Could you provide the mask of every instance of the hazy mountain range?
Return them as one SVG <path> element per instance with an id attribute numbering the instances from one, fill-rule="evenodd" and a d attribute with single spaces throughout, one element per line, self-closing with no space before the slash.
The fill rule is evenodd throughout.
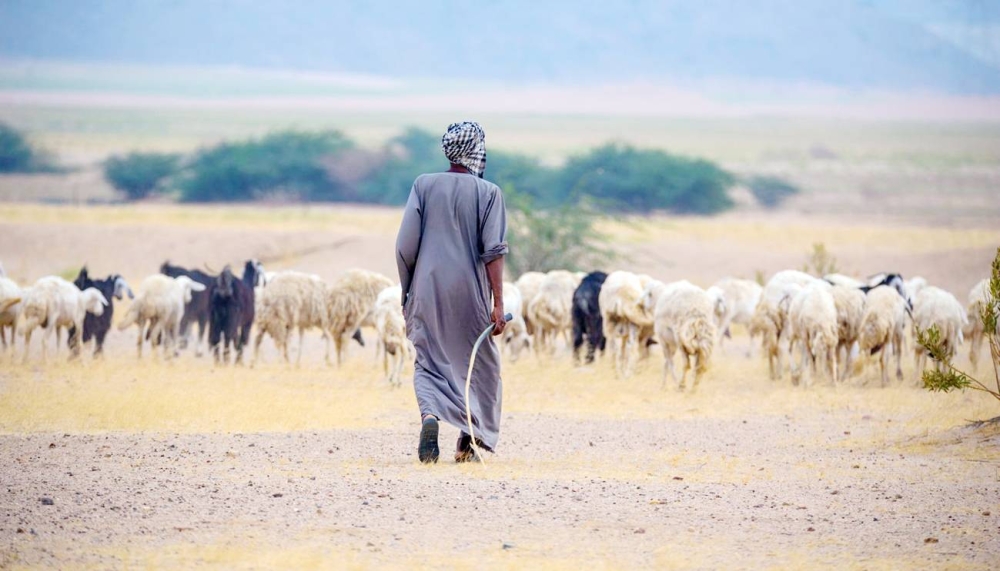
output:
<path id="1" fill-rule="evenodd" d="M 360 73 L 407 78 L 446 78 L 534 83 L 585 84 L 626 81 L 648 82 L 726 80 L 819 84 L 851 89 L 912 90 L 960 94 L 1000 94 L 1000 3 L 971 0 L 686 0 L 598 2 L 545 2 L 521 0 L 422 2 L 349 2 L 241 0 L 0 0 L 0 58 L 175 65 L 221 65 Z"/>

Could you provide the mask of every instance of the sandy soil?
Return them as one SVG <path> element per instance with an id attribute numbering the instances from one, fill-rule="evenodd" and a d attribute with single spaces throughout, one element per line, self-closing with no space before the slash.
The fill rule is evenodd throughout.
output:
<path id="1" fill-rule="evenodd" d="M 214 567 L 235 568 L 446 567 L 545 567 L 790 568 L 995 568 L 1000 559 L 1000 431 L 964 428 L 961 418 L 996 411 L 981 395 L 932 395 L 909 386 L 880 389 L 858 380 L 835 389 L 820 383 L 805 390 L 765 380 L 762 365 L 733 346 L 722 355 L 696 394 L 680 394 L 659 388 L 659 363 L 647 363 L 633 379 L 614 382 L 607 367 L 573 369 L 564 353 L 552 362 L 523 361 L 506 367 L 507 402 L 502 445 L 485 465 L 456 465 L 446 460 L 457 432 L 449 427 L 442 434 L 443 461 L 423 467 L 415 459 L 417 420 L 411 391 L 384 386 L 369 353 L 355 350 L 349 368 L 218 370 L 191 358 L 169 365 L 110 358 L 86 373 L 72 366 L 12 367 L 2 374 L 0 494 L 0 562 L 4 567 L 113 568 Z M 302 414 L 302 398 L 313 398 L 315 410 Z"/>

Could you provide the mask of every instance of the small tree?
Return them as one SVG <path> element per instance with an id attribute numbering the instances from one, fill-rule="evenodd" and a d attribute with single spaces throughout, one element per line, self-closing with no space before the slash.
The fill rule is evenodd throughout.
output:
<path id="1" fill-rule="evenodd" d="M 612 261 L 616 253 L 605 245 L 609 239 L 594 228 L 599 215 L 585 203 L 548 210 L 535 209 L 532 198 L 508 187 L 503 190 L 510 220 L 508 227 L 510 250 L 506 263 L 512 275 L 517 276 L 528 271 L 549 271 L 555 269 L 565 269 L 573 271 L 588 271 Z"/>
<path id="2" fill-rule="evenodd" d="M 125 156 L 115 156 L 106 160 L 104 164 L 104 175 L 106 180 L 117 189 L 124 192 L 132 200 L 142 199 L 159 189 L 163 181 L 177 171 L 181 155 L 157 153 L 131 153 Z"/>
<path id="3" fill-rule="evenodd" d="M 21 132 L 4 123 L 0 123 L 0 173 L 15 172 L 29 173 L 36 172 L 57 172 L 58 170 L 53 164 L 50 157 L 44 152 L 33 147 Z"/>
<path id="4" fill-rule="evenodd" d="M 770 176 L 753 176 L 745 182 L 759 204 L 765 208 L 770 209 L 776 208 L 787 198 L 800 192 L 799 188 L 778 177 Z"/>
<path id="5" fill-rule="evenodd" d="M 932 391 L 949 392 L 956 389 L 963 390 L 967 388 L 984 392 L 1000 401 L 1000 336 L 997 331 L 997 324 L 1000 317 L 1000 247 L 992 264 L 991 278 L 987 282 L 985 301 L 980 309 L 979 319 L 981 320 L 989 346 L 996 384 L 994 388 L 955 367 L 950 354 L 941 339 L 940 331 L 936 325 L 926 330 L 917 330 L 917 343 L 927 351 L 937 366 L 933 370 L 923 371 L 922 378 L 925 388 Z"/>

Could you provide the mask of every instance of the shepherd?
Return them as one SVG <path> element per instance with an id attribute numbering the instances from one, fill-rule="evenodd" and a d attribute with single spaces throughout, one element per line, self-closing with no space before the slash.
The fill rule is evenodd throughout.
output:
<path id="1" fill-rule="evenodd" d="M 502 395 L 499 352 L 491 338 L 480 348 L 472 372 L 468 407 L 477 442 L 467 433 L 465 382 L 473 346 L 480 332 L 493 323 L 493 336 L 500 335 L 505 327 L 502 292 L 504 256 L 508 253 L 506 211 L 500 187 L 483 179 L 486 164 L 485 133 L 477 122 L 452 123 L 442 138 L 442 149 L 451 166 L 446 172 L 419 175 L 412 186 L 396 241 L 396 256 L 407 335 L 416 350 L 414 386 L 421 417 L 418 457 L 422 463 L 436 463 L 440 454 L 438 443 L 439 420 L 461 429 L 455 452 L 455 462 L 476 461 L 475 448 L 494 452 L 499 438 Z"/>

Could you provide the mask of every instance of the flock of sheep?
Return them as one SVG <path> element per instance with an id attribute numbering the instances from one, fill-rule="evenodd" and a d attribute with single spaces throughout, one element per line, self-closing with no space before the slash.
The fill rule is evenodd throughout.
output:
<path id="1" fill-rule="evenodd" d="M 854 371 L 852 364 L 857 354 L 878 356 L 882 383 L 887 385 L 890 356 L 896 356 L 896 378 L 902 380 L 901 359 L 908 328 L 924 330 L 937 325 L 947 354 L 953 356 L 966 337 L 971 342 L 970 358 L 975 366 L 984 331 L 979 315 L 987 293 L 985 279 L 972 288 L 966 308 L 951 294 L 918 277 L 905 281 L 899 274 L 881 274 L 864 281 L 835 273 L 819 278 L 796 270 L 778 271 L 764 286 L 749 280 L 725 278 L 705 290 L 687 281 L 664 283 L 645 275 L 624 272 L 579 274 L 565 271 L 529 272 L 504 287 L 507 310 L 517 316 L 504 335 L 503 344 L 513 360 L 528 346 L 540 353 L 551 353 L 559 335 L 572 340 L 574 358 L 579 361 L 582 345 L 587 344 L 586 362 L 593 362 L 596 351 L 610 350 L 617 376 L 626 377 L 632 373 L 637 358 L 648 356 L 652 345 L 659 344 L 665 357 L 663 383 L 671 376 L 683 391 L 689 371 L 694 368 L 694 385 L 708 368 L 714 347 L 728 337 L 731 324 L 741 324 L 748 328 L 751 339 L 758 337 L 769 362 L 771 379 L 780 379 L 787 359 L 793 384 L 799 384 L 806 370 L 821 371 L 833 382 L 847 379 Z M 914 342 L 917 371 L 927 366 L 927 352 Z M 680 352 L 684 367 L 679 379 L 674 368 L 674 356 Z"/>
<path id="2" fill-rule="evenodd" d="M 979 312 L 986 295 L 986 279 L 974 287 L 964 308 L 953 295 L 918 278 L 904 281 L 899 274 L 882 274 L 865 281 L 835 274 L 819 278 L 793 270 L 779 271 L 763 286 L 748 280 L 725 278 L 705 290 L 687 281 L 664 283 L 647 276 L 624 271 L 583 273 L 557 270 L 546 273 L 528 272 L 504 286 L 505 311 L 514 315 L 500 340 L 501 350 L 514 362 L 527 350 L 540 355 L 555 355 L 560 338 L 573 349 L 574 360 L 593 362 L 598 351 L 609 351 L 618 377 L 630 376 L 639 357 L 649 357 L 652 345 L 659 345 L 665 357 L 663 383 L 671 376 L 682 391 L 692 368 L 695 386 L 709 366 L 714 348 L 728 337 L 731 325 L 741 324 L 760 340 L 773 379 L 780 379 L 787 360 L 793 383 L 798 385 L 807 369 L 839 381 L 851 376 L 856 355 L 878 355 L 883 386 L 887 383 L 890 357 L 896 357 L 896 377 L 902 380 L 901 359 L 908 329 L 938 327 L 947 352 L 953 355 L 966 338 L 971 342 L 970 358 L 975 366 L 983 335 Z M 253 363 L 258 360 L 263 336 L 269 336 L 287 363 L 292 332 L 298 330 L 296 365 L 301 362 L 304 332 L 318 328 L 326 343 L 326 362 L 331 363 L 331 340 L 340 365 L 344 347 L 352 338 L 364 346 L 361 327 L 373 327 L 389 383 L 398 386 L 403 365 L 412 354 L 401 309 L 401 287 L 386 276 L 362 269 L 348 270 L 330 284 L 316 275 L 293 271 L 266 272 L 257 260 L 248 260 L 238 278 L 227 265 L 218 275 L 163 263 L 158 274 L 147 277 L 134 292 L 119 274 L 95 281 L 84 268 L 73 282 L 51 275 L 22 288 L 5 276 L 0 266 L 0 339 L 6 352 L 13 349 L 15 333 L 23 338 L 23 360 L 28 362 L 33 331 L 41 329 L 42 360 L 46 359 L 49 339 L 55 332 L 57 352 L 63 328 L 74 359 L 82 346 L 93 339 L 95 355 L 100 355 L 113 318 L 114 300 L 133 299 L 117 329 L 137 328 L 137 355 L 147 343 L 170 359 L 193 342 L 196 355 L 204 353 L 205 333 L 216 362 L 240 362 L 255 330 Z M 913 342 L 917 371 L 926 367 L 927 353 Z M 678 380 L 674 366 L 674 356 L 680 351 L 684 367 Z"/>

